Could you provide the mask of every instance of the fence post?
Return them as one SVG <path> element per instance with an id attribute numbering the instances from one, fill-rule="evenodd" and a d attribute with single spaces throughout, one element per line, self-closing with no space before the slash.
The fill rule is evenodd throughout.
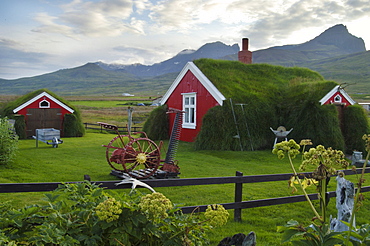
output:
<path id="1" fill-rule="evenodd" d="M 243 183 L 237 182 L 235 184 L 235 203 L 243 201 L 242 200 L 242 195 Z M 241 214 L 242 210 L 241 208 L 238 208 L 234 209 L 234 221 L 237 222 L 241 222 Z M 236 176 L 243 176 L 243 173 L 238 171 L 236 171 Z"/>
<path id="2" fill-rule="evenodd" d="M 84 180 L 87 181 L 91 181 L 91 177 L 88 175 L 84 175 Z"/>

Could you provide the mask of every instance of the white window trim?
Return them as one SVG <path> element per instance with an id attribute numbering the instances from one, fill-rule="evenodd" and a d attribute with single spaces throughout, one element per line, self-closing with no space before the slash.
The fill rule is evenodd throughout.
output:
<path id="1" fill-rule="evenodd" d="M 44 99 L 45 100 L 42 100 L 39 104 L 39 108 L 50 108 L 50 102 Z M 49 104 L 46 106 L 42 106 L 43 101 L 44 102 L 47 102 Z"/>
<path id="2" fill-rule="evenodd" d="M 334 102 L 338 103 L 342 102 L 342 98 L 339 94 L 334 97 Z M 336 100 L 336 98 L 339 98 L 339 100 Z"/>
<path id="3" fill-rule="evenodd" d="M 183 109 L 181 110 L 185 111 L 185 97 L 194 97 L 194 106 L 192 107 L 187 106 L 187 107 L 192 108 L 194 108 L 194 123 L 185 123 L 185 113 L 183 113 L 182 129 L 183 128 L 192 129 L 196 129 L 196 107 L 197 103 L 196 96 L 196 92 L 191 92 L 193 93 L 182 93 L 182 101 Z"/>

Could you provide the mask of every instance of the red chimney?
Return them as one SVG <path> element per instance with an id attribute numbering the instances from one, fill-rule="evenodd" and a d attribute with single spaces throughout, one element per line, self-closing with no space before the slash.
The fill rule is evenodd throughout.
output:
<path id="1" fill-rule="evenodd" d="M 251 64 L 252 62 L 252 52 L 248 50 L 249 40 L 248 38 L 243 38 L 242 41 L 242 50 L 238 52 L 238 60 L 243 63 L 247 64 Z"/>

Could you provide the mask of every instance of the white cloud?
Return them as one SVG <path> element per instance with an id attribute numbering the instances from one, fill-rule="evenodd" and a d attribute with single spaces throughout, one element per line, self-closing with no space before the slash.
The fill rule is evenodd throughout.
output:
<path id="1" fill-rule="evenodd" d="M 78 38 L 81 36 L 99 37 L 112 36 L 117 36 L 127 32 L 143 34 L 142 22 L 138 21 L 133 21 L 130 17 L 133 12 L 133 4 L 132 0 L 105 0 L 96 2 L 76 0 L 68 4 L 59 6 L 63 13 L 52 16 L 45 13 L 40 13 L 34 18 L 42 25 L 33 30 L 37 32 L 50 33 L 57 33 L 69 37 Z"/>
<path id="2" fill-rule="evenodd" d="M 292 34 L 301 33 L 305 30 L 309 33 L 308 31 L 313 29 L 317 30 L 320 28 L 321 32 L 330 27 L 336 24 L 344 23 L 361 17 L 363 15 L 356 15 L 357 12 L 365 13 L 365 12 L 369 13 L 369 4 L 362 2 L 356 2 L 356 8 L 349 5 L 352 1 L 335 1 L 309 0 L 300 0 L 286 7 L 286 10 L 282 12 L 275 11 L 271 11 L 265 16 L 260 16 L 256 22 L 250 25 L 242 32 L 243 36 L 250 37 L 253 43 L 258 43 L 259 48 L 283 44 L 287 44 L 286 42 L 292 41 Z M 315 37 L 309 36 L 303 36 L 302 39 L 306 41 Z"/>
<path id="3" fill-rule="evenodd" d="M 31 30 L 35 32 L 46 33 L 58 33 L 64 35 L 68 37 L 75 37 L 74 33 L 73 28 L 65 25 L 59 24 L 58 25 L 55 21 L 59 18 L 52 16 L 51 16 L 46 13 L 38 13 L 34 19 L 40 23 L 42 25 L 38 27 Z"/>
<path id="4" fill-rule="evenodd" d="M 370 22 L 370 5 L 367 0 L 256 0 L 252 1 L 238 0 L 63 0 L 53 1 L 27 0 L 21 9 L 17 1 L 5 0 L 5 2 L 0 1 L 0 11 L 5 18 L 0 18 L 0 32 L 4 38 L 0 42 L 2 64 L 6 53 L 8 72 L 17 70 L 16 64 L 23 64 L 18 69 L 32 71 L 26 67 L 38 69 L 35 73 L 50 72 L 52 68 L 60 68 L 71 67 L 99 60 L 107 62 L 119 61 L 126 64 L 139 62 L 148 65 L 168 59 L 184 49 L 197 49 L 205 43 L 219 41 L 232 45 L 247 36 L 250 40 L 250 49 L 255 50 L 278 45 L 301 43 L 310 40 L 328 28 L 337 24 L 345 24 L 350 32 L 370 43 L 370 33 L 368 29 Z M 4 76 L 4 69 L 0 72 L 0 77 Z M 8 68 L 13 64 L 13 69 Z M 19 73 L 12 76 L 17 77 Z"/>

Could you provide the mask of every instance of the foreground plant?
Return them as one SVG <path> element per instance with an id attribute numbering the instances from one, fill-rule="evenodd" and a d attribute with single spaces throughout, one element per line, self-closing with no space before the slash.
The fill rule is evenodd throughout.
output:
<path id="1" fill-rule="evenodd" d="M 350 221 L 347 225 L 349 228 L 345 238 L 346 245 L 356 245 L 356 241 L 351 240 L 351 237 L 356 238 L 362 242 L 367 242 L 366 246 L 367 245 L 370 245 L 370 226 L 368 225 L 363 225 L 360 229 L 356 229 L 354 226 L 355 213 L 358 211 L 361 206 L 364 199 L 364 197 L 361 192 L 361 189 L 365 181 L 364 177 L 365 171 L 365 169 L 369 160 L 370 154 L 370 134 L 365 134 L 362 138 L 365 142 L 365 149 L 367 152 L 367 154 L 363 165 L 361 174 L 359 178 L 358 178 L 356 195 L 355 196 L 353 209 L 351 214 L 352 214 Z"/>
<path id="2" fill-rule="evenodd" d="M 7 117 L 0 117 L 0 165 L 3 164 L 5 165 L 10 163 L 15 157 L 17 149 L 18 149 L 18 137 L 11 128 L 12 127 L 10 123 L 9 122 Z"/>
<path id="3" fill-rule="evenodd" d="M 136 191 L 130 194 L 110 194 L 100 187 L 87 181 L 83 183 L 65 184 L 55 191 L 45 195 L 46 205 L 34 205 L 19 209 L 13 209 L 9 205 L 0 203 L 0 245 L 87 245 L 91 246 L 118 245 L 132 246 L 147 245 L 155 246 L 172 245 L 207 245 L 206 231 L 227 221 L 228 214 L 217 205 L 219 212 L 209 218 L 207 212 L 203 214 L 183 215 L 180 210 L 174 207 L 170 200 L 160 193 L 153 193 L 144 196 Z"/>
<path id="4" fill-rule="evenodd" d="M 304 151 L 306 145 L 311 145 L 311 141 L 302 141 L 303 146 L 302 157 L 302 161 L 298 171 L 305 171 L 310 168 L 313 169 L 312 177 L 305 177 L 301 178 L 293 163 L 293 159 L 302 152 L 299 151 L 301 147 L 293 139 L 276 144 L 272 152 L 277 155 L 280 160 L 286 156 L 287 156 L 293 172 L 293 175 L 289 181 L 289 185 L 293 188 L 293 192 L 298 191 L 293 184 L 298 184 L 304 195 L 310 207 L 314 214 L 313 221 L 319 221 L 319 225 L 313 224 L 309 227 L 305 227 L 298 225 L 298 222 L 292 220 L 284 227 L 278 227 L 278 231 L 284 232 L 283 241 L 289 241 L 294 237 L 299 236 L 303 236 L 315 245 L 334 245 L 338 243 L 338 240 L 328 240 L 337 234 L 335 233 L 331 233 L 327 224 L 327 214 L 326 214 L 328 199 L 326 195 L 327 191 L 327 186 L 331 176 L 335 174 L 338 168 L 345 169 L 348 167 L 349 163 L 345 160 L 345 156 L 342 151 L 336 150 L 319 145 L 315 148 L 311 148 L 306 152 Z M 318 211 L 313 204 L 307 193 L 306 188 L 314 184 L 317 188 L 320 206 L 320 210 Z M 310 244 L 302 244 L 297 243 L 301 241 L 295 241 L 297 245 L 312 245 Z M 320 244 L 316 244 L 312 242 L 320 242 Z M 321 233 L 317 233 L 319 229 Z"/>

